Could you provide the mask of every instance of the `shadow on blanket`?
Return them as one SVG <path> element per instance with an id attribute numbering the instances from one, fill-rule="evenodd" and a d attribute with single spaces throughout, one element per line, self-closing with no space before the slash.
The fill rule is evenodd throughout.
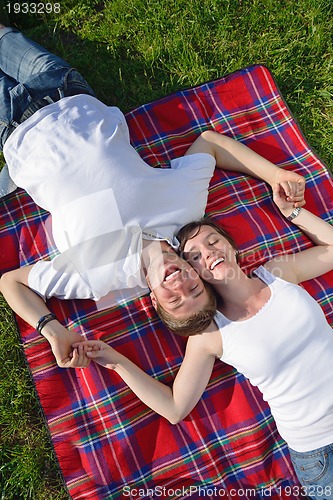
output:
<path id="1" fill-rule="evenodd" d="M 283 488 L 297 485 L 285 444 L 278 434 L 269 410 L 260 393 L 229 366 L 217 361 L 209 386 L 199 404 L 183 422 L 174 426 L 151 411 L 134 396 L 117 375 L 92 363 L 87 370 L 65 370 L 57 367 L 47 342 L 18 317 L 17 321 L 25 353 L 48 425 L 65 482 L 72 499 L 163 498 L 219 498 L 225 490 L 233 493 L 233 498 L 265 498 L 270 493 L 272 498 L 284 498 Z M 215 81 L 171 95 L 163 99 L 140 107 L 127 114 L 133 145 L 150 165 L 167 167 L 170 159 L 182 155 L 200 132 L 211 128 L 242 141 L 257 152 L 283 168 L 295 170 L 307 178 L 307 202 L 309 209 L 328 220 L 332 220 L 333 185 L 327 170 L 307 144 L 283 99 L 270 72 L 264 66 L 252 66 Z M 171 384 L 182 360 L 185 340 L 170 334 L 158 319 L 147 296 L 112 308 L 85 301 L 50 301 L 50 307 L 64 324 L 90 338 L 102 338 L 160 380 Z M 207 214 L 228 228 L 241 248 L 241 265 L 247 270 L 281 252 L 290 252 L 311 246 L 311 242 L 293 225 L 282 219 L 272 202 L 269 190 L 263 182 L 229 172 L 216 171 L 210 186 Z M 55 255 L 56 250 L 46 236 L 49 216 L 32 202 L 26 193 L 19 190 L 6 198 L 1 211 L 1 272 Z M 303 285 L 323 307 L 329 322 L 333 324 L 333 272 Z"/>

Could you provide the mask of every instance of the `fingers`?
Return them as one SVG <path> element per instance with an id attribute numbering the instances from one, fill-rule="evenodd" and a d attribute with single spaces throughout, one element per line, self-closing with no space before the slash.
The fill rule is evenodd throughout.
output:
<path id="1" fill-rule="evenodd" d="M 91 348 L 98 349 L 102 349 L 104 345 L 104 342 L 97 340 L 89 340 L 91 341 L 85 340 L 87 341 L 82 341 L 73 343 L 72 346 L 73 348 L 77 348 L 80 344 L 81 345 Z"/>
<path id="2" fill-rule="evenodd" d="M 104 355 L 101 353 L 100 349 L 92 349 L 88 351 L 87 352 L 86 354 L 88 358 L 94 359 L 94 358 L 96 359 Z"/>
<path id="3" fill-rule="evenodd" d="M 101 351 L 103 348 L 103 342 L 94 340 L 86 341 L 76 342 L 72 344 L 73 351 L 71 352 L 67 361 L 66 365 L 75 368 L 84 368 L 88 367 L 92 359 L 100 357 L 102 355 Z"/>
<path id="4" fill-rule="evenodd" d="M 294 207 L 297 208 L 303 207 L 306 203 L 307 202 L 303 199 L 304 200 L 297 202 L 299 201 L 294 202 Z"/>
<path id="5" fill-rule="evenodd" d="M 294 207 L 301 207 L 305 205 L 304 195 L 305 191 L 305 179 L 301 179 L 296 182 L 288 181 L 284 181 L 280 183 L 280 185 L 284 192 L 285 198 L 286 196 L 286 201 L 293 203 Z"/>
<path id="6" fill-rule="evenodd" d="M 303 197 L 304 193 L 304 182 L 298 182 L 284 181 L 280 183 L 280 184 L 284 191 L 287 197 L 293 198 L 296 197 Z"/>
<path id="7" fill-rule="evenodd" d="M 81 343 L 73 350 L 71 362 L 71 367 L 81 368 L 85 368 L 89 366 L 90 362 L 90 360 L 87 354 L 89 347 L 85 346 Z"/>

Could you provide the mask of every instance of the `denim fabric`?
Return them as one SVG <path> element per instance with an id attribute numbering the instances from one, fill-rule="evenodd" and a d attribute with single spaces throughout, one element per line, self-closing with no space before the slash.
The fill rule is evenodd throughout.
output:
<path id="1" fill-rule="evenodd" d="M 304 492 L 311 498 L 319 500 L 333 499 L 333 444 L 331 444 L 312 451 L 301 453 L 290 449 L 291 458 L 295 471 L 300 482 L 304 488 Z"/>
<path id="2" fill-rule="evenodd" d="M 36 43 L 26 37 L 14 28 L 0 29 L 0 148 L 2 149 L 6 140 L 14 129 L 22 120 L 24 114 L 31 105 L 33 110 L 39 107 L 32 105 L 43 98 L 50 96 L 49 102 L 54 102 L 54 96 L 61 97 L 83 93 L 94 95 L 93 91 L 81 75 L 66 62 L 59 57 L 52 54 Z"/>

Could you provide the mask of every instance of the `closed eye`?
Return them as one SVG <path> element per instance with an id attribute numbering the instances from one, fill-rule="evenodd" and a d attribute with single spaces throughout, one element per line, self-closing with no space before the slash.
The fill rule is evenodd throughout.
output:
<path id="1" fill-rule="evenodd" d="M 174 298 L 170 300 L 169 299 L 169 303 L 170 305 L 174 305 L 177 304 L 181 299 L 179 297 L 175 297 L 177 298 Z"/>
<path id="2" fill-rule="evenodd" d="M 187 261 L 190 261 L 195 262 L 200 260 L 200 253 L 196 253 L 192 252 L 187 254 L 186 253 L 185 257 Z"/>
<path id="3" fill-rule="evenodd" d="M 172 303 L 173 308 L 171 309 L 176 310 L 180 308 L 181 308 L 186 301 L 185 302 L 180 298 L 178 299 Z M 200 296 L 204 293 L 205 290 L 203 289 L 197 293 L 191 296 L 192 299 L 196 298 Z"/>

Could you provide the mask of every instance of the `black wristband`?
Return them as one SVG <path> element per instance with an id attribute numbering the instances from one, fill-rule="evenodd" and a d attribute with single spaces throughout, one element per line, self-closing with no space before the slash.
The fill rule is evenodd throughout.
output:
<path id="1" fill-rule="evenodd" d="M 56 314 L 50 313 L 46 315 L 41 317 L 38 321 L 36 327 L 36 331 L 40 334 L 43 327 L 49 322 L 53 320 L 57 319 L 55 315 Z"/>

